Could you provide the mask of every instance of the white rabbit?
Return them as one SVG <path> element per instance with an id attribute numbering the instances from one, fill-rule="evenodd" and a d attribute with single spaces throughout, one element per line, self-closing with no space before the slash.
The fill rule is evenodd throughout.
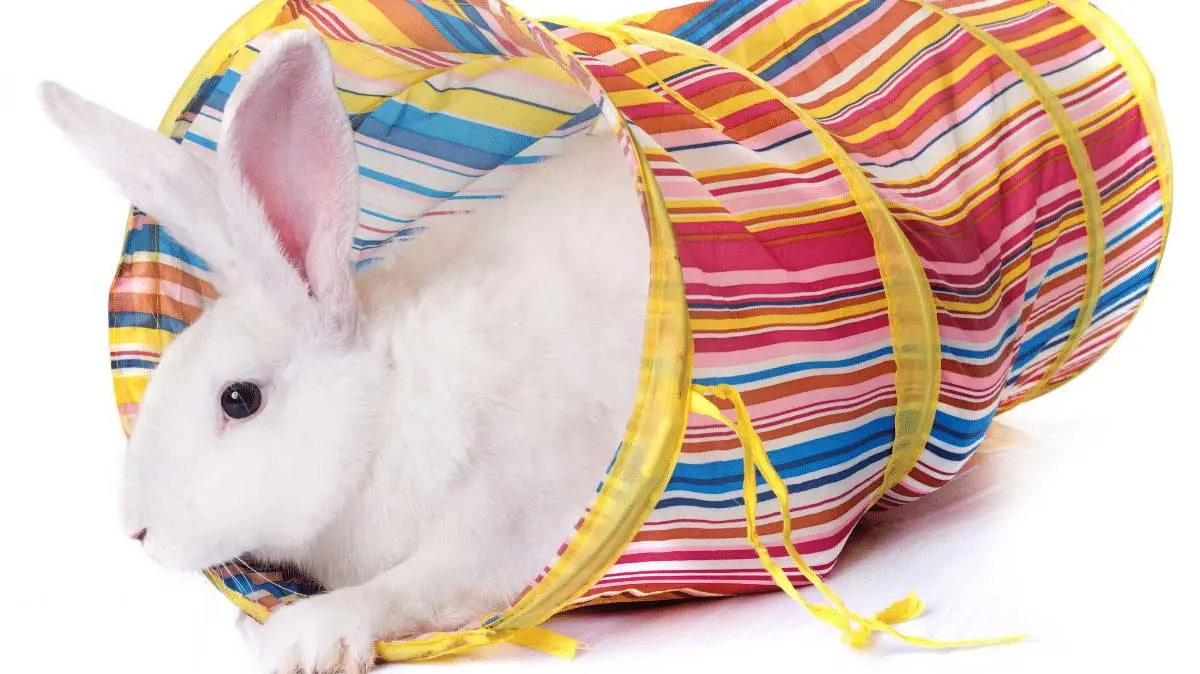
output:
<path id="1" fill-rule="evenodd" d="M 141 207 L 207 262 L 220 297 L 167 348 L 146 392 L 129 445 L 122 495 L 123 524 L 157 562 L 196 571 L 246 553 L 265 560 L 293 563 L 331 591 L 280 609 L 263 627 L 259 646 L 265 668 L 280 672 L 360 671 L 374 664 L 373 641 L 457 627 L 507 606 L 548 561 L 588 506 L 625 429 L 636 392 L 646 310 L 649 251 L 633 173 L 614 136 L 581 134 L 566 142 L 563 155 L 532 167 L 504 199 L 435 225 L 359 275 L 351 272 L 351 243 L 356 224 L 358 166 L 351 127 L 334 88 L 332 60 L 321 39 L 306 31 L 289 31 L 272 40 L 249 69 L 230 100 L 219 151 L 206 157 L 47 82 L 40 95 L 53 121 Z"/>

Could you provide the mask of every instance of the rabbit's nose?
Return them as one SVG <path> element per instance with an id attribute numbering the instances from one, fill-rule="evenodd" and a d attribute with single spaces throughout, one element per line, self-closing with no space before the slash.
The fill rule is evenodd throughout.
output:
<path id="1" fill-rule="evenodd" d="M 143 528 L 131 536 L 132 539 L 143 543 L 147 533 L 147 528 Z"/>

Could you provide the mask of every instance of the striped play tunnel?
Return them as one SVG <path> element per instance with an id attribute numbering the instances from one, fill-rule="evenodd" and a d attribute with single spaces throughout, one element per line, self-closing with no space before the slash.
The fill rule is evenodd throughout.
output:
<path id="1" fill-rule="evenodd" d="M 383 660 L 421 660 L 505 639 L 568 655 L 572 646 L 536 627 L 567 608 L 607 602 L 721 596 L 817 584 L 829 602 L 807 607 L 858 644 L 921 610 L 913 597 L 868 618 L 848 610 L 822 582 L 864 512 L 911 502 L 947 484 L 971 458 L 996 414 L 1063 385 L 1095 361 L 1133 319 L 1159 266 L 1171 211 L 1171 156 L 1151 74 L 1125 34 L 1083 0 L 712 0 L 605 24 L 527 17 L 500 0 L 266 0 L 219 39 L 186 82 L 160 128 L 179 142 L 214 149 L 229 94 L 263 45 L 286 28 L 318 31 L 333 52 L 339 89 L 359 144 L 361 209 L 356 247 L 362 264 L 410 238 L 476 199 L 501 197 L 521 169 L 559 150 L 561 139 L 598 123 L 615 124 L 640 183 L 652 249 L 646 349 L 636 411 L 592 506 L 514 606 L 469 631 L 377 646 Z M 116 398 L 127 430 L 161 351 L 214 297 L 204 264 L 144 214 L 134 211 L 111 296 L 110 331 Z M 256 619 L 310 591 L 286 576 L 236 564 L 208 572 L 214 584 Z"/>

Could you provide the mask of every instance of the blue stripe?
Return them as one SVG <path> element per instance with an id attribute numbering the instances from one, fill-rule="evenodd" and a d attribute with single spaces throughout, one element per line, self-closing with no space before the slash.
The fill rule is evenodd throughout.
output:
<path id="1" fill-rule="evenodd" d="M 184 133 L 184 138 L 204 147 L 211 150 L 217 150 L 217 143 L 214 141 L 189 131 Z"/>
<path id="2" fill-rule="evenodd" d="M 259 583 L 251 582 L 245 574 L 239 573 L 223 579 L 223 584 L 231 590 L 243 595 L 247 595 L 263 591 L 267 592 L 278 599 L 299 592 L 300 588 L 284 581 L 270 581 Z"/>
<path id="3" fill-rule="evenodd" d="M 109 314 L 109 328 L 116 328 L 132 327 L 161 329 L 174 334 L 180 334 L 188 325 L 172 317 L 140 312 L 114 312 Z"/>
<path id="4" fill-rule="evenodd" d="M 1040 74 L 1043 79 L 1049 79 L 1056 75 L 1066 71 L 1084 62 L 1090 58 L 1105 51 L 1105 47 L 1101 46 L 1093 51 L 1086 54 L 1079 59 L 1071 63 L 1056 69 Z M 1040 8 L 1035 11 L 1042 11 Z"/>
<path id="5" fill-rule="evenodd" d="M 672 35 L 678 38 L 686 40 L 695 44 L 702 45 L 714 35 L 722 31 L 731 23 L 757 4 L 756 0 L 716 0 L 701 12 L 673 31 Z"/>
<path id="6" fill-rule="evenodd" d="M 1098 321 L 1137 303 L 1147 294 L 1149 287 L 1148 281 L 1152 278 L 1153 272 L 1148 270 L 1137 275 L 1144 281 L 1140 286 L 1135 282 L 1130 284 L 1133 290 L 1130 294 L 1112 294 L 1098 304 L 1097 311 L 1093 314 L 1092 321 Z M 1045 341 L 1044 349 L 1050 349 L 1060 347 L 1065 344 L 1067 337 L 1067 330 L 1059 330 L 1052 338 Z M 1014 363 L 1014 370 L 1006 381 L 1006 385 L 1013 385 L 1020 377 L 1022 373 L 1017 369 L 1018 365 L 1022 367 L 1033 358 L 1029 358 L 1020 363 Z M 1041 351 L 1034 351 L 1034 356 Z"/>
<path id="7" fill-rule="evenodd" d="M 241 73 L 231 69 L 229 69 L 220 79 L 213 91 L 224 94 L 227 96 L 233 93 L 234 90 L 242 77 Z"/>
<path id="8" fill-rule="evenodd" d="M 360 210 L 363 214 L 399 224 L 409 224 L 415 221 L 414 219 L 397 218 L 380 212 L 365 208 L 361 208 Z"/>
<path id="9" fill-rule="evenodd" d="M 359 173 L 364 177 L 380 182 L 398 187 L 405 190 L 419 194 L 436 198 L 445 199 L 451 197 L 455 193 L 437 190 L 368 168 L 360 166 Z"/>
<path id="10" fill-rule="evenodd" d="M 191 266 L 206 271 L 210 270 L 201 258 L 184 247 L 169 234 L 168 230 L 157 224 L 148 224 L 139 228 L 131 229 L 128 233 L 124 242 L 123 255 L 130 256 L 140 252 L 160 253 L 177 259 Z"/>
<path id="11" fill-rule="evenodd" d="M 401 229 L 382 239 L 376 240 L 369 240 L 356 237 L 353 240 L 353 247 L 358 250 L 371 250 L 383 247 L 394 240 L 400 240 L 407 239 L 416 233 L 425 229 L 422 227 L 410 227 Z"/>
<path id="12" fill-rule="evenodd" d="M 966 420 L 939 412 L 935 417 L 935 422 L 931 430 L 930 441 L 925 445 L 925 450 L 948 462 L 960 462 L 966 460 L 983 439 L 991 423 L 992 415 L 990 414 L 982 420 Z"/>
<path id="13" fill-rule="evenodd" d="M 588 106 L 586 109 L 574 114 L 566 121 L 558 127 L 558 130 L 568 129 L 574 126 L 585 124 L 595 120 L 600 114 L 600 109 L 593 104 Z"/>
<path id="14" fill-rule="evenodd" d="M 138 369 L 155 369 L 156 363 L 152 361 L 139 359 L 121 359 L 112 361 L 111 369 L 115 370 Z"/>
<path id="15" fill-rule="evenodd" d="M 1051 267 L 1046 274 L 1047 279 L 1063 271 L 1077 266 L 1086 261 L 1088 256 L 1086 252 L 1067 259 Z"/>
<path id="16" fill-rule="evenodd" d="M 849 14 L 827 28 L 807 39 L 778 61 L 759 73 L 758 75 L 769 82 L 793 65 L 799 62 L 836 37 L 862 21 L 880 9 L 884 4 L 885 0 L 874 0 Z"/>
<path id="17" fill-rule="evenodd" d="M 939 410 L 935 415 L 934 423 L 935 427 L 961 438 L 979 437 L 986 433 L 991 424 L 994 414 L 989 414 L 979 419 L 967 419 L 955 416 Z"/>
<path id="18" fill-rule="evenodd" d="M 664 149 L 671 153 L 680 151 L 689 150 L 702 149 L 727 145 L 735 145 L 735 142 L 727 138 L 723 139 L 692 144 L 671 146 Z"/>
<path id="19" fill-rule="evenodd" d="M 448 145 L 461 145 L 508 158 L 524 150 L 537 139 L 532 136 L 490 126 L 444 113 L 427 111 L 417 106 L 388 99 L 370 114 L 370 119 L 391 128 L 417 133 L 439 139 Z M 454 160 L 454 156 L 444 156 L 439 158 Z M 453 144 L 447 139 L 454 139 Z"/>
<path id="20" fill-rule="evenodd" d="M 935 420 L 930 436 L 930 441 L 925 445 L 925 450 L 947 462 L 960 463 L 967 460 L 982 441 L 992 423 L 995 415 L 994 409 L 982 419 L 965 419 L 941 412 L 936 413 Z M 954 451 L 958 447 L 962 451 Z"/>
<path id="21" fill-rule="evenodd" d="M 806 127 L 804 131 L 800 133 L 784 138 L 776 142 L 758 149 L 757 151 L 762 152 L 773 150 L 789 143 L 795 142 L 812 135 L 814 133 Z"/>
<path id="22" fill-rule="evenodd" d="M 1127 310 L 1131 305 L 1135 305 L 1145 297 L 1149 289 L 1149 283 L 1139 287 L 1132 293 L 1115 299 L 1101 310 L 1098 310 L 1094 315 L 1093 320 L 1098 321 L 1103 320 L 1114 314 Z"/>
<path id="23" fill-rule="evenodd" d="M 229 101 L 230 95 L 215 88 L 209 97 L 205 98 L 204 105 L 224 113 Z"/>
<path id="24" fill-rule="evenodd" d="M 1107 249 L 1113 249 L 1126 239 L 1140 231 L 1162 215 L 1164 211 L 1163 207 L 1160 202 L 1150 213 L 1128 228 L 1120 232 L 1111 239 L 1107 245 Z"/>
<path id="25" fill-rule="evenodd" d="M 952 356 L 957 358 L 978 359 L 990 359 L 997 355 L 1002 349 L 1006 348 L 1022 325 L 1020 321 L 1016 319 L 1005 331 L 998 342 L 993 346 L 983 349 L 975 349 L 963 347 L 957 347 L 942 343 L 942 353 L 947 356 Z"/>
<path id="26" fill-rule="evenodd" d="M 874 454 L 841 471 L 817 478 L 788 485 L 788 494 L 794 494 L 815 489 L 844 480 L 872 465 L 884 461 L 891 454 L 890 446 L 885 450 Z M 674 497 L 664 498 L 656 505 L 656 510 L 678 506 L 697 507 L 707 509 L 740 508 L 744 505 L 744 500 L 740 495 L 733 498 L 714 501 L 683 497 Z M 775 496 L 770 490 L 758 493 L 758 501 L 761 503 L 775 501 Z"/>
<path id="27" fill-rule="evenodd" d="M 388 101 L 360 123 L 359 132 L 387 144 L 421 153 L 481 172 L 490 171 L 525 150 L 538 139 L 469 122 L 443 114 L 427 113 L 416 108 Z M 403 127 L 399 118 L 401 111 L 406 117 L 413 116 L 412 120 L 405 119 Z"/>
<path id="28" fill-rule="evenodd" d="M 1114 182 L 1108 184 L 1100 193 L 1102 197 L 1108 197 L 1130 184 L 1138 177 L 1154 166 L 1155 162 L 1154 158 L 1148 158 L 1140 164 L 1131 167 Z"/>
<path id="29" fill-rule="evenodd" d="M 505 162 L 506 165 L 527 165 L 540 163 L 545 158 L 537 155 L 519 155 L 512 158 Z"/>
<path id="30" fill-rule="evenodd" d="M 961 452 L 957 452 L 929 443 L 925 449 L 934 455 L 946 461 L 954 463 L 960 463 L 965 462 L 974 453 L 974 449 L 967 449 Z"/>
<path id="31" fill-rule="evenodd" d="M 1035 334 L 1030 335 L 1028 339 L 1019 348 L 1013 364 L 1014 371 L 1024 368 L 1046 350 L 1052 340 L 1067 333 L 1075 323 L 1078 309 L 1068 313 L 1057 322 Z"/>
<path id="32" fill-rule="evenodd" d="M 1133 234 L 1139 231 L 1163 213 L 1163 207 L 1159 204 L 1151 213 L 1126 229 L 1120 232 L 1106 243 L 1106 251 L 1111 251 L 1123 241 Z M 1069 268 L 1074 267 L 1085 262 L 1088 254 L 1084 253 L 1072 257 L 1050 268 L 1047 273 L 1047 277 L 1053 276 Z"/>
<path id="33" fill-rule="evenodd" d="M 495 48 L 483 35 L 479 28 L 459 18 L 434 9 L 424 3 L 413 0 L 408 0 L 409 4 L 419 11 L 439 33 L 460 51 L 465 53 L 502 55 L 500 51 Z"/>
<path id="34" fill-rule="evenodd" d="M 181 117 L 190 114 L 199 115 L 202 108 L 206 105 L 208 100 L 215 92 L 222 76 L 211 76 L 202 83 L 193 97 L 181 114 Z"/>
<path id="35" fill-rule="evenodd" d="M 853 431 L 829 436 L 770 452 L 771 464 L 784 480 L 838 466 L 881 447 L 889 447 L 894 434 L 893 420 L 885 417 Z M 730 492 L 742 484 L 744 461 L 740 459 L 710 462 L 703 464 L 679 463 L 667 486 L 668 491 L 690 491 L 694 493 L 715 495 Z M 766 482 L 760 474 L 756 483 L 761 486 Z"/>
<path id="36" fill-rule="evenodd" d="M 732 376 L 697 378 L 693 379 L 694 384 L 702 386 L 713 386 L 721 384 L 736 386 L 781 376 L 812 370 L 840 368 L 868 362 L 884 358 L 893 352 L 891 345 L 881 349 L 842 360 L 821 361 L 815 360 L 790 364 L 756 372 Z"/>
<path id="37" fill-rule="evenodd" d="M 480 14 L 476 8 L 464 2 L 458 2 L 457 5 L 459 9 L 476 28 L 485 32 L 484 34 L 490 33 L 494 35 L 488 26 L 485 18 Z"/>
<path id="38" fill-rule="evenodd" d="M 1013 365 L 1014 377 L 1009 379 L 1009 383 L 1015 381 L 1017 371 L 1023 368 L 1047 349 L 1065 343 L 1067 334 L 1074 324 L 1079 311 L 1075 309 L 1053 325 L 1033 336 L 1021 346 Z M 1128 303 L 1129 295 L 1142 291 L 1142 295 L 1152 279 L 1157 267 L 1155 263 L 1104 293 L 1099 300 L 1092 320 L 1105 315 L 1117 304 Z"/>
<path id="39" fill-rule="evenodd" d="M 1149 286 L 1157 269 L 1157 260 L 1133 276 L 1128 278 L 1102 295 L 1096 309 L 1097 313 L 1103 311 L 1120 302 L 1129 295 L 1144 289 Z"/>
<path id="40" fill-rule="evenodd" d="M 367 149 L 384 153 L 392 156 L 399 157 L 417 164 L 437 169 L 451 174 L 474 179 L 481 177 L 481 173 L 475 172 L 469 173 L 455 170 L 442 165 L 438 165 L 430 162 L 423 161 L 415 157 L 384 148 L 369 144 L 356 140 L 356 144 Z"/>

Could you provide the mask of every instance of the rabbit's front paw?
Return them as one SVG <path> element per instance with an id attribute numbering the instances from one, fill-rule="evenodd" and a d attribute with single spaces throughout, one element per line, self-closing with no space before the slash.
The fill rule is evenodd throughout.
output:
<path id="1" fill-rule="evenodd" d="M 375 626 L 373 620 L 373 607 L 369 601 L 353 591 L 342 590 L 306 599 L 294 605 L 279 609 L 264 625 L 258 639 L 257 648 L 263 671 L 269 674 L 360 674 L 373 668 L 375 663 Z"/>

